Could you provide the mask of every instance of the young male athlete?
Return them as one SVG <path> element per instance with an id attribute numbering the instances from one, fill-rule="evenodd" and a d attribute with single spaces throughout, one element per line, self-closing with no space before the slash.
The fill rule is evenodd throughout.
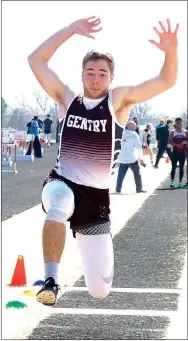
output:
<path id="1" fill-rule="evenodd" d="M 94 39 L 93 34 L 101 30 L 101 20 L 95 17 L 78 20 L 54 34 L 33 52 L 28 58 L 30 66 L 37 79 L 46 92 L 55 100 L 66 107 L 66 114 L 61 132 L 60 145 L 56 165 L 46 179 L 42 193 L 42 203 L 47 215 L 43 230 L 43 247 L 45 274 L 45 284 L 36 296 L 37 300 L 46 305 L 51 305 L 55 304 L 59 287 L 58 282 L 58 268 L 65 242 L 66 228 L 66 222 L 70 220 L 71 228 L 78 244 L 82 257 L 85 280 L 90 295 L 96 298 L 104 298 L 109 294 L 113 278 L 114 260 L 112 239 L 110 234 L 109 183 L 115 143 L 115 122 L 124 128 L 127 121 L 131 105 L 145 101 L 161 93 L 170 88 L 176 83 L 178 63 L 177 52 L 177 38 L 178 24 L 173 32 L 169 19 L 166 27 L 159 21 L 160 30 L 154 27 L 154 31 L 159 35 L 159 42 L 151 40 L 149 41 L 165 53 L 165 61 L 159 74 L 154 78 L 135 86 L 121 86 L 109 91 L 114 74 L 114 58 L 108 53 L 103 54 L 96 51 L 88 52 L 83 61 L 82 77 L 83 87 L 83 95 L 76 96 L 67 84 L 63 83 L 49 66 L 48 63 L 55 52 L 66 40 L 77 34 Z M 71 64 L 68 65 L 71 73 Z"/>
<path id="2" fill-rule="evenodd" d="M 175 124 L 176 128 L 170 133 L 169 140 L 169 144 L 173 146 L 172 159 L 171 180 L 170 187 L 175 187 L 175 183 L 174 182 L 177 165 L 178 160 L 179 162 L 179 182 L 178 187 L 180 188 L 184 188 L 184 184 L 182 184 L 182 181 L 184 173 L 184 167 L 186 156 L 186 152 L 188 144 L 188 132 L 182 127 L 183 123 L 183 119 L 179 117 L 175 119 Z"/>

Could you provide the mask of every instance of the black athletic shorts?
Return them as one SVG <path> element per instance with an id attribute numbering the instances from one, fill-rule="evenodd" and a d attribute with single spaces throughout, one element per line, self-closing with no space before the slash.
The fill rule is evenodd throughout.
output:
<path id="1" fill-rule="evenodd" d="M 54 180 L 58 180 L 63 182 L 69 186 L 74 193 L 75 201 L 75 209 L 72 216 L 69 218 L 70 224 L 70 228 L 75 231 L 79 231 L 79 229 L 87 228 L 92 226 L 97 225 L 103 224 L 110 221 L 109 215 L 110 213 L 110 204 L 109 189 L 99 189 L 77 184 L 63 177 L 58 175 L 53 168 L 47 177 L 46 177 L 44 182 L 43 187 L 49 182 Z M 46 213 L 43 205 L 42 205 L 44 212 Z"/>

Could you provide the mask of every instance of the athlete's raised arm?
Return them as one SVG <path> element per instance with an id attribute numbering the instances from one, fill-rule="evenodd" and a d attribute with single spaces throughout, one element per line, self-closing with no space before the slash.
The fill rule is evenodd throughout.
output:
<path id="1" fill-rule="evenodd" d="M 83 35 L 89 38 L 95 39 L 92 34 L 97 32 L 101 30 L 99 27 L 100 23 L 100 19 L 95 17 L 89 17 L 91 18 L 77 20 L 68 26 L 62 29 L 53 35 L 43 43 L 33 52 L 29 55 L 28 60 L 30 66 L 33 72 L 41 85 L 46 92 L 55 100 L 63 104 L 67 107 L 75 95 L 73 91 L 67 85 L 62 82 L 54 71 L 48 66 L 48 62 L 54 54 L 57 49 L 67 40 L 75 34 Z"/>
<path id="2" fill-rule="evenodd" d="M 126 86 L 118 87 L 113 90 L 113 95 L 115 102 L 116 111 L 126 106 L 139 103 L 146 101 L 155 96 L 165 91 L 174 86 L 177 80 L 178 68 L 178 58 L 177 47 L 178 43 L 177 39 L 177 35 L 179 24 L 177 24 L 174 32 L 171 28 L 171 24 L 169 19 L 167 19 L 167 29 L 161 21 L 159 20 L 160 30 L 155 27 L 153 28 L 159 37 L 159 42 L 150 39 L 150 42 L 165 53 L 165 60 L 160 72 L 156 77 L 148 80 L 142 83 L 135 86 Z M 149 62 L 152 63 L 152 61 Z"/>

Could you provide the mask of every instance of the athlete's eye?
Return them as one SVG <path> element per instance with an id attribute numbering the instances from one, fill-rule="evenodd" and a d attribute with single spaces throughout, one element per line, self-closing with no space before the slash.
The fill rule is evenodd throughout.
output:
<path id="1" fill-rule="evenodd" d="M 99 76 L 105 77 L 106 75 L 107 74 L 102 74 Z"/>

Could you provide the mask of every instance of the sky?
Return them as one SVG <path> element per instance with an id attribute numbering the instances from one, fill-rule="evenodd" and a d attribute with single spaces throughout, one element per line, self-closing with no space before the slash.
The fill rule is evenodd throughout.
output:
<path id="1" fill-rule="evenodd" d="M 164 61 L 164 53 L 150 43 L 148 39 L 158 39 L 152 27 L 157 25 L 159 20 L 164 21 L 169 17 L 174 29 L 178 21 L 180 25 L 178 36 L 179 72 L 177 84 L 173 88 L 162 94 L 157 96 L 148 102 L 154 113 L 168 115 L 173 117 L 178 115 L 182 109 L 187 107 L 187 1 L 181 1 L 54 1 L 2 1 L 2 95 L 10 106 L 14 106 L 22 102 L 23 96 L 28 104 L 35 107 L 34 93 L 37 89 L 43 96 L 45 93 L 31 71 L 27 61 L 27 56 L 46 39 L 57 31 L 78 19 L 91 16 L 99 16 L 102 22 L 103 30 L 95 35 L 96 41 L 77 35 L 72 37 L 56 51 L 49 64 L 64 82 L 68 84 L 77 93 L 82 92 L 81 73 L 81 66 L 84 55 L 91 49 L 98 49 L 112 53 L 116 63 L 113 87 L 123 85 L 134 85 L 158 75 Z"/>

